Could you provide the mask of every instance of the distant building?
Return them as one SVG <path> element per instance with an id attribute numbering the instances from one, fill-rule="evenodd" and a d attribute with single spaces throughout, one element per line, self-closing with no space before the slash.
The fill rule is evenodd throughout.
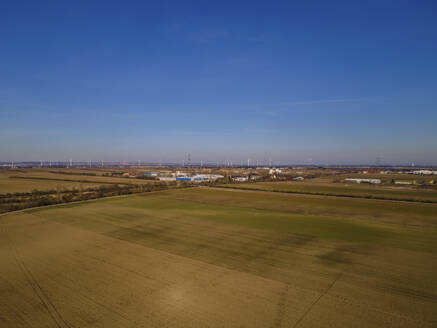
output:
<path id="1" fill-rule="evenodd" d="M 370 179 L 352 178 L 347 178 L 343 180 L 346 182 L 352 182 L 360 184 L 361 183 L 378 184 L 382 183 L 380 179 Z"/>
<path id="2" fill-rule="evenodd" d="M 159 173 L 161 172 L 144 172 L 144 174 L 145 176 L 156 177 L 161 174 Z"/>
<path id="3" fill-rule="evenodd" d="M 282 172 L 282 170 L 281 169 L 273 168 L 269 170 L 269 174 L 272 175 L 277 174 L 281 174 Z"/>
<path id="4" fill-rule="evenodd" d="M 224 177 L 223 175 L 215 174 L 199 174 L 193 177 L 202 178 L 205 180 L 209 180 L 214 181 L 219 179 L 223 179 Z"/>
<path id="5" fill-rule="evenodd" d="M 411 185 L 415 184 L 415 181 L 405 180 L 396 180 L 395 179 L 394 184 L 399 185 Z"/>
<path id="6" fill-rule="evenodd" d="M 413 174 L 418 175 L 430 175 L 437 174 L 437 171 L 425 170 L 417 170 L 413 171 Z"/>
<path id="7" fill-rule="evenodd" d="M 364 174 L 376 174 L 380 173 L 380 170 L 374 169 L 369 169 L 361 172 Z"/>
<path id="8" fill-rule="evenodd" d="M 222 175 L 210 174 L 200 174 L 192 176 L 191 176 L 187 173 L 182 173 L 178 171 L 179 172 L 173 173 L 171 177 L 159 177 L 157 178 L 161 181 L 177 181 L 194 182 L 213 181 L 224 178 L 224 176 Z"/>
<path id="9" fill-rule="evenodd" d="M 178 181 L 184 181 L 188 182 L 193 180 L 192 179 L 191 177 L 176 177 L 175 180 Z"/>
<path id="10" fill-rule="evenodd" d="M 158 177 L 159 181 L 176 181 L 176 177 L 159 177 L 159 179 Z"/>

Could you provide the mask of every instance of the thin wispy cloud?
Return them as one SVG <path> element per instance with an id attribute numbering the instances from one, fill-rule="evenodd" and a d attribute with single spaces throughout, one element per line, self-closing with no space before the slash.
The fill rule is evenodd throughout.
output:
<path id="1" fill-rule="evenodd" d="M 312 109 L 317 110 L 321 109 L 328 110 L 333 110 L 332 106 L 326 107 L 322 105 L 343 104 L 357 104 L 361 102 L 367 101 L 370 99 L 360 98 L 340 98 L 338 99 L 326 99 L 306 100 L 300 101 L 280 102 L 276 103 L 264 104 L 248 105 L 247 110 L 251 112 L 274 117 L 282 115 L 289 113 L 293 111 L 308 110 Z"/>
<path id="2" fill-rule="evenodd" d="M 301 101 L 285 103 L 282 105 L 289 106 L 293 106 L 312 105 L 316 104 L 335 103 L 341 103 L 360 102 L 364 100 L 365 99 L 359 98 L 348 98 L 344 99 L 331 99 L 311 100 Z"/>

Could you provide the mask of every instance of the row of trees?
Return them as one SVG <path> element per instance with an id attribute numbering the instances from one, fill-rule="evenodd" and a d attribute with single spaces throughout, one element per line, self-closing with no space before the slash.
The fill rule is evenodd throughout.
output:
<path id="1" fill-rule="evenodd" d="M 0 196 L 0 212 L 5 212 L 18 210 L 27 208 L 34 207 L 58 204 L 95 199 L 113 196 L 156 191 L 174 188 L 180 188 L 190 186 L 187 184 L 165 183 L 155 183 L 153 184 L 136 184 L 120 185 L 116 184 L 108 185 L 102 185 L 98 187 L 73 189 L 70 190 L 58 188 L 46 191 L 36 190 L 25 193 L 11 193 Z"/>
<path id="2" fill-rule="evenodd" d="M 49 171 L 49 173 L 59 174 L 66 175 L 75 175 L 92 176 L 97 176 L 97 174 L 93 172 L 86 172 L 80 171 L 80 172 L 62 171 Z"/>

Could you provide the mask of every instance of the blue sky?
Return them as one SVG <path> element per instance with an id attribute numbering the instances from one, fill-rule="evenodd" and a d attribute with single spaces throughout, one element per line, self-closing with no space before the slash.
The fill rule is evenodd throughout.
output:
<path id="1" fill-rule="evenodd" d="M 277 163 L 374 163 L 377 156 L 385 163 L 410 163 L 437 164 L 437 5 L 435 1 L 196 1 L 116 1 L 0 1 L 0 161 L 41 160 L 104 160 L 181 161 L 189 151 L 193 161 L 253 160 L 266 161 L 271 157 Z"/>

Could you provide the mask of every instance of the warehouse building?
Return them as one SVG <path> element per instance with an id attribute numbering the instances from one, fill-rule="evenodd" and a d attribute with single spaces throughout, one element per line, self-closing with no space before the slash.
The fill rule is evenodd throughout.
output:
<path id="1" fill-rule="evenodd" d="M 361 183 L 378 184 L 382 183 L 380 179 L 370 179 L 352 178 L 347 178 L 343 180 L 346 182 L 352 182 L 360 184 Z"/>

